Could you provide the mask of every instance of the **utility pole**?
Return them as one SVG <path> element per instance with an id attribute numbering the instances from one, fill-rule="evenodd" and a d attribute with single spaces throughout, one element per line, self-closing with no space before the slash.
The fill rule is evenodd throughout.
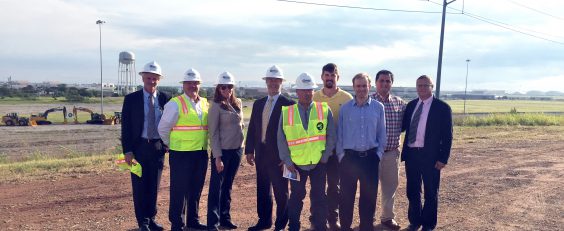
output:
<path id="1" fill-rule="evenodd" d="M 468 72 L 469 62 L 472 60 L 468 59 L 466 61 L 467 65 L 466 74 L 465 86 L 464 97 L 464 114 L 466 114 L 466 106 L 467 92 L 467 88 L 468 76 Z"/>
<path id="2" fill-rule="evenodd" d="M 99 41 L 100 47 L 99 45 L 100 63 L 100 79 L 101 87 L 100 85 L 101 93 L 101 112 L 102 116 L 104 114 L 103 109 L 103 76 L 102 57 L 102 40 L 101 27 L 105 22 L 106 21 L 98 20 L 97 19 L 96 24 L 99 25 Z"/>
<path id="3" fill-rule="evenodd" d="M 447 5 L 457 0 L 452 0 L 448 2 L 446 1 L 448 0 L 443 0 L 442 22 L 441 27 L 440 41 L 438 62 L 437 73 L 436 87 L 435 96 L 440 99 L 440 89 L 441 77 L 442 59 L 443 49 L 444 31 L 445 25 L 446 9 Z"/>

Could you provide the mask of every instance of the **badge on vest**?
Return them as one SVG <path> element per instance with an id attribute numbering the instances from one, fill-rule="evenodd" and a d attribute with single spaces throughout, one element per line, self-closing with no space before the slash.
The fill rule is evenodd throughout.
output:
<path id="1" fill-rule="evenodd" d="M 316 128 L 319 130 L 317 131 L 322 131 L 324 129 L 324 125 L 323 122 L 318 122 L 316 126 Z"/>

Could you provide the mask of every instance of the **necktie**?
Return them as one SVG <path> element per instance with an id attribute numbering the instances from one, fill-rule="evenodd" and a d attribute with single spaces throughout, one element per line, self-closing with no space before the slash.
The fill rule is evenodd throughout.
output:
<path id="1" fill-rule="evenodd" d="M 147 138 L 150 139 L 158 138 L 159 136 L 157 130 L 155 118 L 155 111 L 154 104 L 154 100 L 152 95 L 150 95 L 149 98 L 149 108 L 147 118 L 148 123 L 147 128 Z"/>
<path id="2" fill-rule="evenodd" d="M 415 142 L 416 140 L 417 129 L 419 124 L 420 117 L 422 112 L 423 104 L 423 102 L 421 102 L 421 103 L 415 112 L 411 121 L 410 127 L 409 128 L 410 130 L 408 136 L 408 141 L 410 144 Z"/>
<path id="3" fill-rule="evenodd" d="M 262 121 L 261 140 L 265 144 L 266 132 L 269 121 L 270 113 L 272 107 L 273 101 L 274 100 L 273 97 L 269 97 L 267 102 L 263 110 L 262 117 Z"/>

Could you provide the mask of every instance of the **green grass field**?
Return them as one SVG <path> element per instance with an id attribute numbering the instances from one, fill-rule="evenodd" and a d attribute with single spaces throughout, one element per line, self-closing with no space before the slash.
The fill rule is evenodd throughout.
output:
<path id="1" fill-rule="evenodd" d="M 7 105 L 30 104 L 52 104 L 67 103 L 66 98 L 64 97 L 57 97 L 56 99 L 52 97 L 38 97 L 35 99 L 29 99 L 17 97 L 6 97 L 0 100 L 0 105 Z M 123 97 L 104 97 L 104 103 L 111 104 L 123 104 Z M 84 102 L 78 102 L 81 103 L 91 103 L 93 104 L 100 103 L 100 98 L 89 98 Z"/>
<path id="2" fill-rule="evenodd" d="M 466 113 L 486 113 L 509 112 L 514 108 L 519 112 L 564 112 L 564 101 L 542 101 L 520 100 L 466 100 Z M 451 106 L 453 113 L 463 113 L 464 104 L 464 100 L 447 100 L 446 102 Z"/>

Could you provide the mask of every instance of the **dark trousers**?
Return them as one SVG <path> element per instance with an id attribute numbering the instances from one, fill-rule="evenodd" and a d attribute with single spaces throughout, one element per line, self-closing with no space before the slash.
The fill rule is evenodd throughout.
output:
<path id="1" fill-rule="evenodd" d="M 222 172 L 218 173 L 215 164 L 215 158 L 211 158 L 211 174 L 208 197 L 207 220 L 207 226 L 210 228 L 217 227 L 222 222 L 231 221 L 230 211 L 232 187 L 235 176 L 239 168 L 242 154 L 242 148 L 238 149 L 222 150 L 222 154 L 221 158 L 224 168 Z"/>
<path id="2" fill-rule="evenodd" d="M 333 223 L 337 221 L 338 215 L 337 211 L 339 206 L 340 190 L 339 185 L 340 181 L 339 172 L 339 164 L 338 157 L 335 155 L 330 156 L 326 165 L 327 171 L 326 169 L 327 183 L 327 209 L 328 207 L 327 221 Z"/>
<path id="3" fill-rule="evenodd" d="M 407 181 L 406 192 L 409 203 L 408 212 L 408 218 L 410 223 L 416 225 L 421 225 L 425 228 L 435 229 L 437 222 L 438 196 L 440 180 L 440 171 L 434 167 L 435 161 L 431 158 L 424 151 L 407 147 L 408 157 L 405 161 L 405 168 Z M 421 186 L 423 182 L 424 196 L 424 204 L 422 207 L 421 196 Z"/>
<path id="4" fill-rule="evenodd" d="M 276 158 L 271 158 L 260 155 L 264 153 L 259 153 L 256 158 L 257 190 L 257 211 L 259 219 L 259 223 L 272 225 L 272 209 L 273 205 L 272 194 L 274 191 L 274 196 L 277 205 L 276 212 L 275 228 L 284 229 L 288 222 L 287 206 L 288 196 L 288 180 L 282 176 L 282 170 L 280 165 L 280 160 Z M 263 151 L 265 145 L 261 145 Z"/>
<path id="5" fill-rule="evenodd" d="M 132 189 L 134 206 L 136 219 L 139 226 L 148 225 L 150 221 L 154 219 L 157 213 L 157 196 L 164 163 L 164 152 L 162 141 L 156 140 L 149 142 L 143 142 L 134 149 L 134 157 L 142 167 L 142 177 L 138 177 L 137 175 L 131 174 Z"/>
<path id="6" fill-rule="evenodd" d="M 199 222 L 198 209 L 199 211 L 199 202 L 205 179 L 208 163 L 208 154 L 206 150 L 192 151 L 176 151 L 170 150 L 169 160 L 170 170 L 170 195 L 169 218 L 173 230 L 179 229 L 183 227 L 187 224 L 193 224 Z M 186 205 L 186 223 L 182 216 Z"/>
<path id="7" fill-rule="evenodd" d="M 341 161 L 340 170 L 341 198 L 339 212 L 340 223 L 343 230 L 349 230 L 352 224 L 355 196 L 356 196 L 357 182 L 360 181 L 359 215 L 360 219 L 359 231 L 373 230 L 373 224 L 375 213 L 378 188 L 378 178 L 379 158 L 377 155 L 377 151 L 375 148 L 365 152 L 358 152 L 350 150 L 345 150 L 345 155 Z"/>
<path id="8" fill-rule="evenodd" d="M 325 189 L 326 164 L 319 163 L 315 168 L 308 171 L 296 167 L 300 176 L 300 181 L 289 180 L 291 188 L 290 197 L 288 203 L 289 231 L 295 231 L 300 230 L 301 225 L 300 221 L 300 217 L 303 206 L 303 200 L 307 192 L 306 187 L 307 179 L 310 178 L 311 192 L 310 190 L 311 212 L 311 217 L 310 219 L 315 230 L 319 230 L 321 231 L 326 230 L 326 214 L 327 209 Z"/>

